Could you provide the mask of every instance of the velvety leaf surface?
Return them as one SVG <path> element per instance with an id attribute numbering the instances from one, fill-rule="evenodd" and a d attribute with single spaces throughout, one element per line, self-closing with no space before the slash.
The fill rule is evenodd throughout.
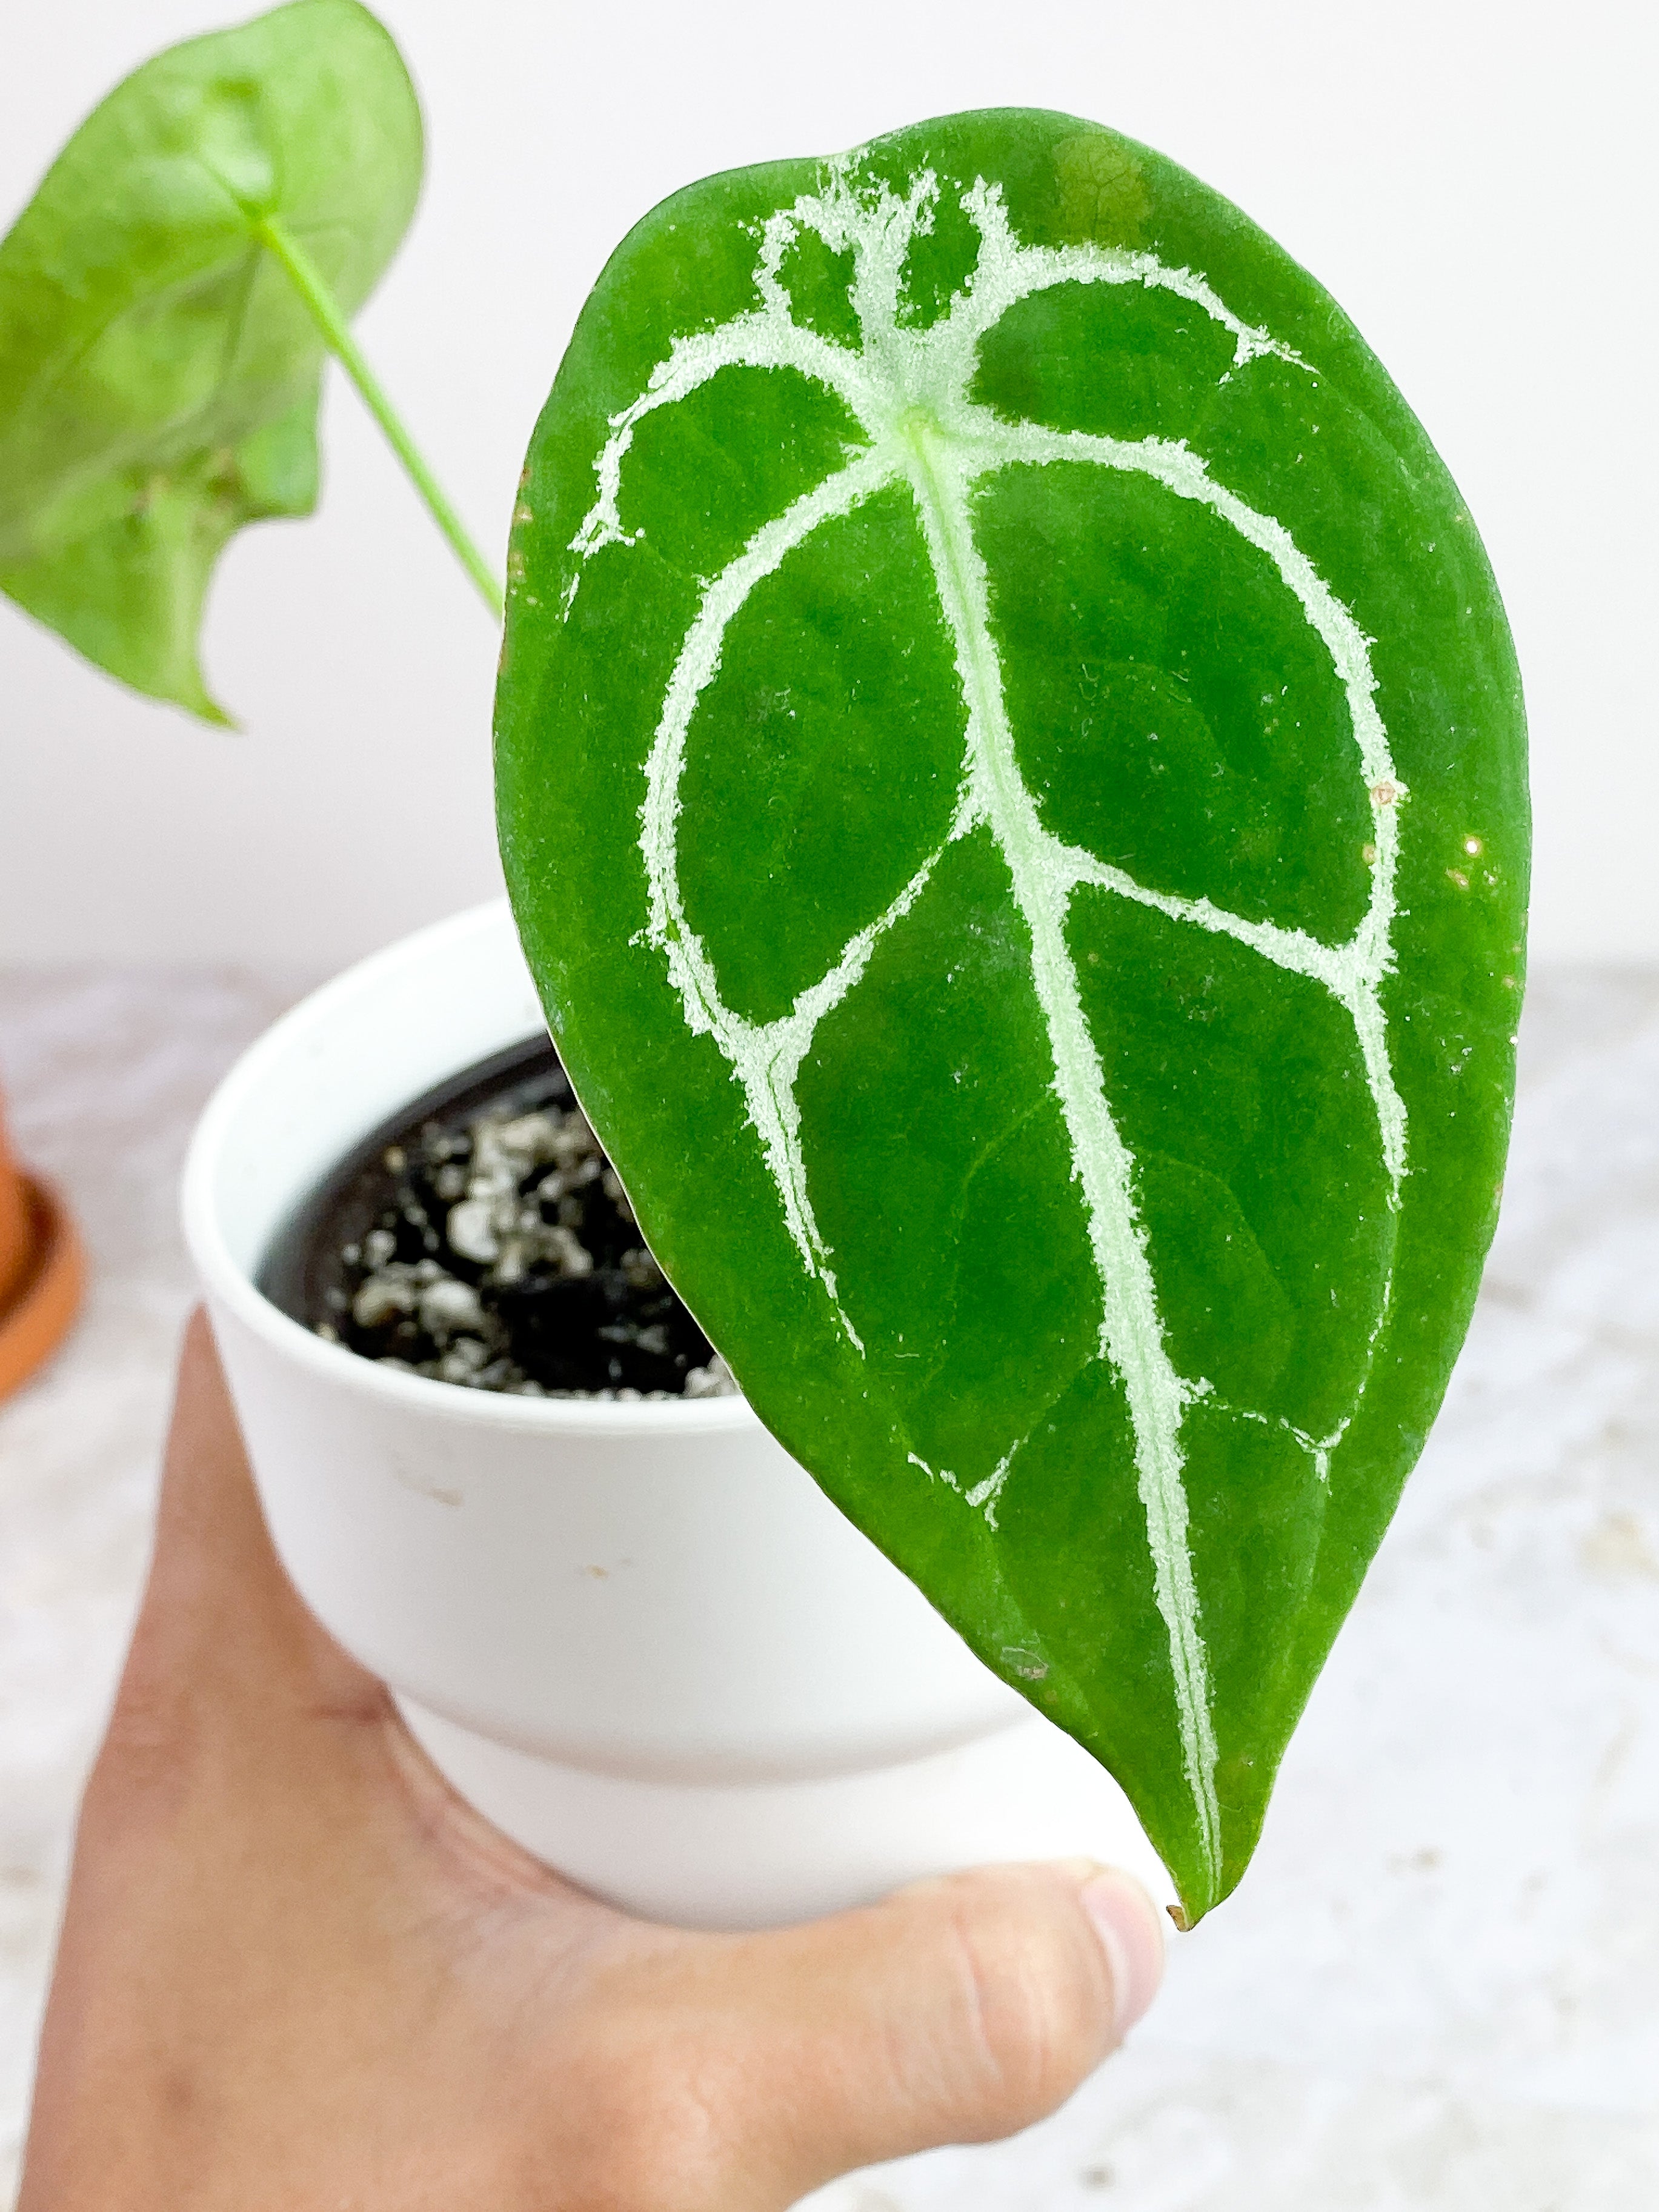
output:
<path id="1" fill-rule="evenodd" d="M 657 208 L 611 259 L 584 313 L 532 446 L 515 533 L 497 727 L 502 845 L 519 921 L 563 1056 L 660 1257 L 771 1428 L 998 1671 L 1089 1747 L 1124 1782 L 1196 1919 L 1232 1887 L 1253 1850 L 1281 1753 L 1441 1401 L 1493 1224 L 1510 1112 L 1528 849 L 1522 709 L 1511 645 L 1481 547 L 1454 486 L 1385 374 L 1328 295 L 1235 209 L 1158 155 L 1085 122 L 997 111 L 918 125 L 834 163 L 799 161 L 712 178 Z"/>
<path id="2" fill-rule="evenodd" d="M 422 130 L 413 88 L 389 36 L 357 0 L 296 0 L 240 27 L 187 41 L 147 63 L 109 94 L 72 137 L 0 248 L 0 588 L 122 681 L 215 720 L 223 719 L 202 683 L 196 641 L 213 566 L 228 539 L 249 520 L 309 514 L 319 492 L 316 418 L 323 345 L 302 302 L 257 232 L 262 221 L 279 220 L 308 252 L 347 313 L 364 301 L 404 234 L 420 186 Z"/>

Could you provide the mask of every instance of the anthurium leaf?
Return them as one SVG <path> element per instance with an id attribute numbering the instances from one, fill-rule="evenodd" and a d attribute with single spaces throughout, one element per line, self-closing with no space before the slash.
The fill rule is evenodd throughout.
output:
<path id="1" fill-rule="evenodd" d="M 348 313 L 364 301 L 404 235 L 420 188 L 422 131 L 414 89 L 388 33 L 356 0 L 296 0 L 240 27 L 185 42 L 147 63 L 112 91 L 73 136 L 0 248 L 0 587 L 97 664 L 138 690 L 222 720 L 198 672 L 198 637 L 204 600 L 219 552 L 246 522 L 310 513 L 318 493 L 316 419 L 324 342 L 260 228 L 279 222 L 307 252 Z"/>
<path id="2" fill-rule="evenodd" d="M 1492 1229 L 1509 1121 L 1528 848 L 1522 709 L 1511 644 L 1482 549 L 1454 485 L 1388 377 L 1329 296 L 1236 209 L 1161 157 L 1086 122 L 996 111 L 918 125 L 835 162 L 790 162 L 710 179 L 658 207 L 614 256 L 585 310 L 533 441 L 516 528 L 497 729 L 502 844 L 520 926 L 567 1062 L 658 1254 L 772 1429 L 996 1670 L 1091 1749 L 1123 1782 L 1195 1921 L 1237 1883 L 1257 1840 L 1275 1768 L 1442 1398 Z"/>

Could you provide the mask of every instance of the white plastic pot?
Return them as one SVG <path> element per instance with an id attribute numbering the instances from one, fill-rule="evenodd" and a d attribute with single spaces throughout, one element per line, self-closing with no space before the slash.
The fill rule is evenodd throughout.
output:
<path id="1" fill-rule="evenodd" d="M 635 1911 L 690 1924 L 751 1927 L 812 1916 L 924 1875 L 984 1860 L 1085 1853 L 1133 1866 L 1162 1897 L 1173 1895 L 1121 1793 L 1097 1765 L 986 1669 L 906 1579 L 832 1506 L 739 1399 L 611 1405 L 490 1395 L 382 1367 L 318 1338 L 265 1300 L 254 1279 L 275 1234 L 332 1167 L 368 1132 L 439 1082 L 544 1028 L 504 905 L 433 927 L 348 971 L 279 1021 L 232 1069 L 203 1115 L 185 1171 L 184 1215 L 276 1547 L 309 1606 L 350 1653 L 391 1683 L 417 1737 L 462 1792 L 520 1842 L 580 1882 Z"/>

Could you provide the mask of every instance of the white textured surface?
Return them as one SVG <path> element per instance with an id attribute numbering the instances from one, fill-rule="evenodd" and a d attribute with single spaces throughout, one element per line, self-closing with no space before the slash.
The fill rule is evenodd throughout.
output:
<path id="1" fill-rule="evenodd" d="M 1504 1222 L 1474 1334 L 1437 1434 L 1291 1752 L 1260 1855 L 1241 1894 L 1174 1951 L 1169 1989 L 1131 2046 L 1053 2121 L 1010 2146 L 933 2154 L 823 2191 L 813 2212 L 1651 2212 L 1659 2183 L 1659 975 L 1576 973 L 1537 983 L 1526 1021 L 1523 1102 Z M 24 1151 L 70 1187 L 99 1271 L 87 1322 L 49 1375 L 0 1411 L 0 2202 L 9 2179 L 75 1800 L 116 1671 L 142 1568 L 173 1340 L 190 1291 L 173 1227 L 173 1183 L 190 1117 L 221 1066 L 291 994 L 269 979 L 79 975 L 0 977 L 0 1056 Z"/>

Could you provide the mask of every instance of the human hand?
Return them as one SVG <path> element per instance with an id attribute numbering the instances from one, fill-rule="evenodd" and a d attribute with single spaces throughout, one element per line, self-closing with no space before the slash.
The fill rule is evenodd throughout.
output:
<path id="1" fill-rule="evenodd" d="M 766 1935 L 696 1935 L 635 1921 L 550 1873 L 468 1808 L 424 1759 L 382 1686 L 349 1659 L 304 1609 L 271 1551 L 209 1330 L 198 1313 L 183 1352 L 151 1576 L 107 1735 L 87 1790 L 42 2052 L 19 2212 L 775 2212 L 842 2171 L 939 2143 L 991 2139 L 1029 2124 L 1065 2100 L 1150 2002 L 1162 1969 L 1160 1923 L 1139 1885 L 1081 1862 L 985 1869 L 917 1885 L 874 1906 Z"/>

